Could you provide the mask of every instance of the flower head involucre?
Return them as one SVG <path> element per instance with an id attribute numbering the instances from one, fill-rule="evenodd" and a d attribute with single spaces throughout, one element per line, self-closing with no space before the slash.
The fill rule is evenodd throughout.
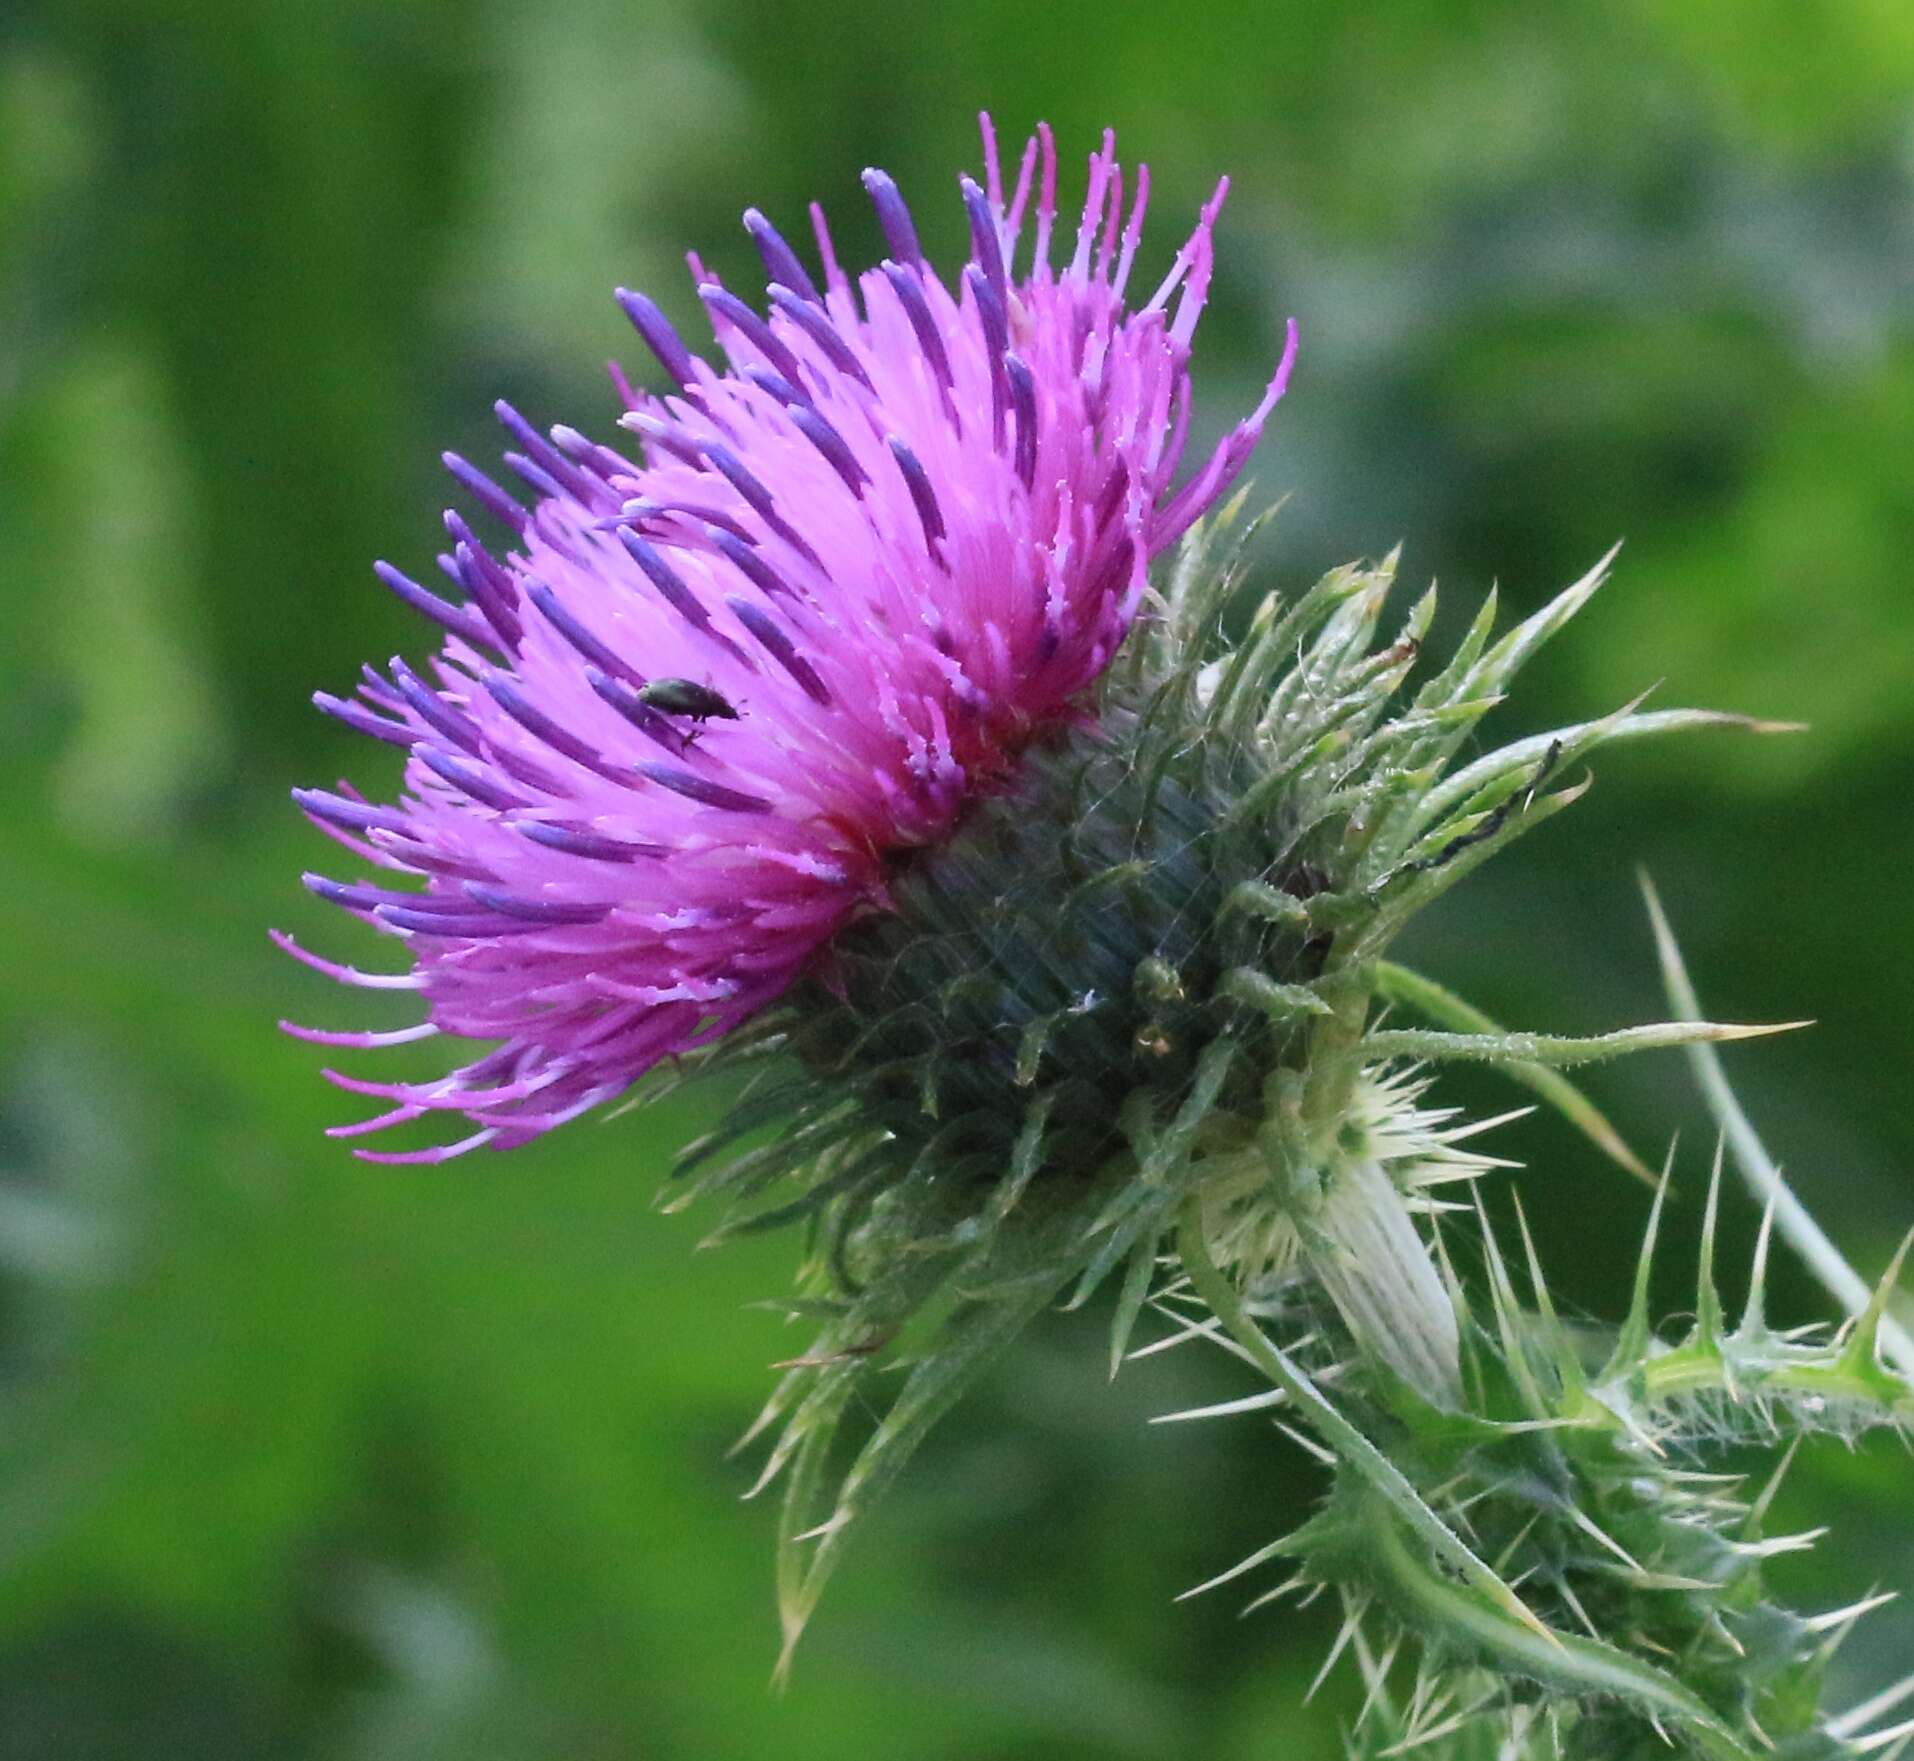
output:
<path id="1" fill-rule="evenodd" d="M 892 180 L 864 173 L 891 255 L 851 283 L 814 208 L 822 284 L 756 210 L 744 216 L 771 279 L 763 310 L 700 278 L 723 367 L 694 357 L 648 298 L 621 292 L 619 301 L 673 383 L 663 397 L 622 390 L 635 460 L 563 426 L 543 436 L 501 404 L 530 509 L 453 455 L 449 469 L 513 540 L 496 556 L 455 511 L 441 565 L 465 596 L 455 605 L 382 563 L 380 578 L 447 632 L 430 668 L 368 671 L 354 700 L 316 699 L 346 724 L 406 750 L 405 792 L 393 806 L 314 789 L 295 797 L 319 826 L 401 885 L 307 879 L 314 891 L 409 944 L 411 972 L 377 977 L 286 947 L 346 983 L 422 992 L 427 1020 L 390 1034 L 290 1030 L 323 1043 L 365 1048 L 442 1033 L 500 1043 L 445 1079 L 410 1084 L 331 1079 L 388 1105 L 342 1137 L 453 1110 L 478 1127 L 457 1141 L 372 1159 L 436 1161 L 484 1143 L 510 1148 L 621 1092 L 661 1058 L 717 1038 L 782 992 L 844 923 L 883 904 L 893 863 L 950 837 L 969 803 L 1006 787 L 1031 736 L 1076 715 L 1137 614 L 1149 563 L 1231 485 L 1283 388 L 1295 335 L 1261 405 L 1176 485 L 1190 414 L 1189 344 L 1208 292 L 1221 185 L 1153 294 L 1125 306 L 1149 188 L 1145 167 L 1127 184 L 1106 133 L 1076 228 L 1056 232 L 1056 153 L 1047 127 L 1027 144 L 1007 203 L 987 118 L 985 185 L 961 179 L 972 253 L 952 283 L 931 269 Z"/>

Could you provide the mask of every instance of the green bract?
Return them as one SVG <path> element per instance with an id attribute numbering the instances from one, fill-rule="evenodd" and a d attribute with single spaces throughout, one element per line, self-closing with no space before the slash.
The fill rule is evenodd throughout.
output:
<path id="1" fill-rule="evenodd" d="M 1370 1687 L 1353 1748 L 1376 1755 L 1431 1744 L 1470 1754 L 1649 1754 L 1666 1742 L 1712 1757 L 1854 1752 L 1818 1704 L 1826 1626 L 1771 1606 L 1762 1581 L 1764 1505 L 1699 1467 L 1718 1444 L 1909 1422 L 1914 1394 L 1876 1355 L 1885 1293 L 1839 1338 L 1768 1330 L 1757 1268 L 1745 1318 L 1727 1326 L 1705 1262 L 1691 1335 L 1669 1347 L 1650 1328 L 1642 1284 L 1626 1323 L 1608 1333 L 1559 1321 L 1532 1253 L 1521 1296 L 1480 1213 L 1432 1190 L 1503 1166 L 1468 1145 L 1488 1125 L 1429 1104 L 1428 1063 L 1486 1060 L 1562 1112 L 1617 1163 L 1647 1172 L 1562 1069 L 1628 1052 L 1776 1031 L 1681 1020 L 1584 1039 L 1510 1032 L 1388 952 L 1413 915 L 1582 793 L 1588 754 L 1615 741 L 1706 728 L 1774 729 L 1741 716 L 1629 706 L 1463 760 L 1515 673 L 1598 589 L 1610 559 L 1500 638 L 1488 603 L 1450 656 L 1424 666 L 1434 592 L 1380 635 L 1395 562 L 1338 570 L 1297 598 L 1243 601 L 1229 515 L 1191 540 L 1079 729 L 1027 748 L 1015 790 L 978 806 L 953 842 L 897 871 L 889 910 L 840 936 L 831 969 L 707 1055 L 697 1070 L 749 1071 L 723 1129 L 684 1154 L 673 1204 L 708 1194 L 730 1207 L 719 1234 L 802 1221 L 811 1243 L 793 1308 L 819 1324 L 751 1432 L 773 1437 L 761 1483 L 784 1476 L 779 1585 L 789 1653 L 854 1525 L 940 1415 L 1029 1318 L 1115 1281 L 1112 1372 L 1151 1302 L 1189 1337 L 1221 1334 L 1271 1385 L 1224 1411 L 1275 1409 L 1315 1437 L 1333 1476 L 1322 1510 L 1224 1578 L 1284 1554 L 1349 1607 L 1342 1642 Z M 910 1371 L 869 1436 L 839 1453 L 840 1423 L 873 1362 L 902 1360 Z M 1433 1232 L 1442 1212 L 1475 1243 L 1452 1260 Z"/>

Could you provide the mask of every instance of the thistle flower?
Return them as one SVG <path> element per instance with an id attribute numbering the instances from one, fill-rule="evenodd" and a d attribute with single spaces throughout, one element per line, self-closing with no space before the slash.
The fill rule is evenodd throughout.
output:
<path id="1" fill-rule="evenodd" d="M 1729 1326 L 1713 1270 L 1718 1165 L 1689 1335 L 1663 1342 L 1646 1309 L 1654 1225 L 1625 1323 L 1561 1322 L 1529 1241 L 1525 1299 L 1484 1216 L 1435 1191 L 1510 1166 L 1474 1147 L 1489 1126 L 1428 1102 L 1429 1066 L 1456 1059 L 1499 1066 L 1637 1174 L 1646 1171 L 1563 1069 L 1608 1057 L 1775 1031 L 1707 1022 L 1672 981 L 1679 1020 L 1582 1038 L 1509 1031 L 1390 953 L 1413 915 L 1581 795 L 1574 767 L 1608 744 L 1693 729 L 1777 724 L 1640 704 L 1485 751 L 1471 743 L 1520 670 L 1602 585 L 1607 561 L 1498 638 L 1491 598 L 1442 666 L 1410 690 L 1436 610 L 1431 591 L 1381 638 L 1395 558 L 1241 607 L 1228 490 L 1283 388 L 1295 339 L 1259 407 L 1176 486 L 1190 416 L 1189 343 L 1208 290 L 1221 186 L 1150 300 L 1124 307 L 1148 186 L 1139 170 L 1130 206 L 1106 135 L 1067 264 L 1052 267 L 1056 164 L 1047 129 L 1027 146 L 1007 204 L 987 120 L 984 186 L 963 180 L 972 254 L 952 287 L 932 273 L 891 181 L 865 174 L 892 255 L 851 289 L 817 220 L 823 289 L 761 215 L 745 215 L 773 282 L 762 313 L 699 274 L 726 367 L 698 361 L 641 295 L 619 297 L 676 390 L 625 398 L 637 461 L 560 427 L 546 440 L 502 406 L 530 509 L 456 458 L 451 470 L 515 538 L 501 559 L 449 513 L 454 605 L 381 564 L 386 583 L 447 631 L 428 679 L 399 660 L 327 711 L 409 754 L 401 801 L 301 790 L 306 813 L 358 856 L 423 885 L 308 884 L 413 949 L 410 972 L 374 977 L 283 945 L 348 984 L 421 991 L 428 1019 L 396 1033 L 292 1032 L 358 1048 L 446 1033 L 501 1043 L 439 1083 L 335 1082 L 391 1103 L 346 1136 L 456 1110 L 478 1126 L 461 1141 L 372 1159 L 435 1162 L 484 1142 L 509 1148 L 609 1098 L 669 1057 L 655 1088 L 715 1066 L 745 1075 L 718 1130 L 681 1153 L 670 1191 L 728 1202 L 723 1232 L 802 1220 L 809 1232 L 791 1315 L 816 1325 L 749 1434 L 775 1434 L 758 1485 L 784 1478 L 778 1578 L 787 1660 L 853 1527 L 980 1370 L 1037 1312 L 1113 1281 L 1111 1370 L 1147 1307 L 1185 1339 L 1223 1340 L 1268 1386 L 1188 1419 L 1282 1408 L 1331 1473 L 1319 1513 L 1212 1581 L 1229 1582 L 1284 1553 L 1302 1590 L 1335 1589 L 1366 1694 L 1350 1753 L 1605 1757 L 1677 1748 L 1700 1761 L 1873 1754 L 1914 1726 L 1856 1734 L 1912 1683 L 1836 1718 L 1819 1704 L 1829 1641 L 1865 1607 L 1799 1618 L 1771 1599 L 1762 1561 L 1808 1538 L 1763 1535 L 1767 1505 L 1688 1465 L 1714 1444 L 1914 1424 L 1913 1347 L 1886 1313 L 1899 1262 L 1870 1297 L 1770 1171 L 1744 1319 Z M 1834 1338 L 1768 1325 L 1762 1301 L 1769 1225 L 1800 1246 L 1852 1319 Z M 1743 1161 L 1765 1161 L 1717 1073 L 1704 1083 Z M 843 1423 L 888 1387 L 888 1407 L 850 1448 Z M 1474 1239 L 1454 1258 L 1429 1224 L 1437 1211 Z M 1149 582 L 1150 560 L 1188 533 L 1165 580 Z"/>
<path id="2" fill-rule="evenodd" d="M 441 567 L 465 594 L 453 604 L 382 562 L 382 581 L 446 632 L 432 665 L 367 671 L 354 699 L 314 699 L 346 725 L 406 750 L 405 794 L 389 806 L 348 791 L 298 790 L 303 811 L 356 855 L 413 886 L 306 877 L 310 889 L 408 945 L 411 972 L 372 976 L 280 944 L 346 984 L 420 991 L 427 1019 L 392 1033 L 287 1029 L 322 1044 L 369 1048 L 441 1034 L 500 1043 L 437 1082 L 331 1081 L 390 1106 L 333 1134 L 353 1136 L 452 1110 L 478 1127 L 457 1141 L 367 1160 L 438 1161 L 483 1144 L 514 1147 L 620 1093 L 662 1059 L 713 1042 L 787 990 L 850 921 L 886 909 L 899 866 L 948 840 L 972 805 L 1008 787 L 1032 738 L 1071 721 L 1139 613 L 1150 563 L 1231 486 L 1284 387 L 1295 338 L 1259 406 L 1176 486 L 1191 415 L 1190 343 L 1208 294 L 1223 181 L 1151 297 L 1125 306 L 1150 186 L 1144 166 L 1127 192 L 1110 133 L 1094 156 L 1075 238 L 1056 239 L 1058 161 L 1047 126 L 1028 142 L 1007 204 L 989 118 L 983 118 L 985 184 L 959 179 L 972 251 L 953 282 L 936 274 L 890 177 L 863 174 L 891 254 L 851 284 L 813 207 L 823 286 L 761 213 L 744 215 L 771 282 L 761 311 L 692 265 L 725 362 L 694 357 L 650 299 L 621 290 L 619 302 L 673 384 L 662 397 L 635 392 L 614 367 L 635 459 L 562 426 L 545 438 L 501 403 L 529 508 L 453 454 L 447 467 L 514 541 L 500 557 L 453 511 Z"/>

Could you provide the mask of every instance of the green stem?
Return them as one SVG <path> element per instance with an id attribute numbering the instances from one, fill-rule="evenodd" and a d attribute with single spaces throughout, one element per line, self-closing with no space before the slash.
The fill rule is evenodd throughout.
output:
<path id="1" fill-rule="evenodd" d="M 1233 1338 L 1351 1470 L 1360 1475 L 1392 1508 L 1394 1519 L 1375 1524 L 1373 1557 L 1400 1599 L 1429 1630 L 1465 1636 L 1498 1667 L 1577 1695 L 1620 1696 L 1648 1716 L 1678 1719 L 1712 1761 L 1753 1761 L 1707 1705 L 1654 1666 L 1602 1641 L 1559 1633 L 1542 1622 L 1500 1577 L 1449 1528 L 1403 1475 L 1249 1317 L 1234 1286 L 1210 1258 L 1199 1199 L 1191 1197 L 1182 1208 L 1178 1255 L 1197 1293 Z M 1406 1543 L 1410 1534 L 1427 1543 L 1432 1558 L 1455 1570 L 1462 1584 L 1429 1569 L 1427 1561 Z"/>
<path id="2" fill-rule="evenodd" d="M 1503 1669 L 1525 1675 L 1571 1694 L 1615 1696 L 1631 1702 L 1648 1715 L 1677 1719 L 1714 1761 L 1753 1761 L 1749 1753 L 1702 1702 L 1661 1671 L 1599 1641 L 1549 1632 L 1546 1642 L 1434 1574 L 1408 1546 L 1398 1525 L 1385 1520 L 1376 1525 L 1374 1556 L 1397 1598 L 1433 1630 L 1466 1634 Z"/>
<path id="3" fill-rule="evenodd" d="M 1208 1251 L 1200 1200 L 1194 1196 L 1183 1205 L 1178 1238 L 1178 1255 L 1198 1295 L 1252 1360 L 1281 1390 L 1345 1463 L 1390 1502 L 1412 1532 L 1496 1606 L 1548 1645 L 1560 1645 L 1560 1637 L 1538 1619 L 1489 1565 L 1478 1557 L 1423 1499 L 1408 1480 L 1351 1421 L 1331 1404 L 1308 1376 L 1271 1341 L 1245 1312 L 1234 1285 L 1216 1266 Z"/>

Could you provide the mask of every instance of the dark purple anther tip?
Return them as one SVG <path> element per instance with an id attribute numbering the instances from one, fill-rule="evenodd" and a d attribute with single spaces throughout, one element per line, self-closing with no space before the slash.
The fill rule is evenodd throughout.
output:
<path id="1" fill-rule="evenodd" d="M 621 419 L 622 423 L 655 448 L 694 468 L 700 465 L 701 453 L 699 445 L 672 423 L 643 412 L 634 412 Z"/>
<path id="2" fill-rule="evenodd" d="M 771 804 L 768 799 L 729 788 L 698 775 L 669 765 L 646 761 L 637 767 L 648 779 L 687 798 L 721 809 L 743 812 L 767 812 Z"/>
<path id="3" fill-rule="evenodd" d="M 361 705 L 322 691 L 313 693 L 312 701 L 322 712 L 358 732 L 393 745 L 409 747 L 421 737 L 414 729 L 402 723 L 390 722 Z"/>
<path id="4" fill-rule="evenodd" d="M 822 571 L 823 565 L 816 552 L 778 512 L 770 492 L 727 447 L 711 444 L 704 447 L 704 458 L 736 491 L 773 532 L 790 544 L 811 563 Z"/>
<path id="5" fill-rule="evenodd" d="M 414 749 L 418 757 L 440 778 L 475 801 L 499 811 L 518 809 L 531 805 L 525 799 L 492 780 L 478 765 L 440 748 L 422 744 Z"/>
<path id="6" fill-rule="evenodd" d="M 942 562 L 938 546 L 946 531 L 934 488 L 922 463 L 900 437 L 890 436 L 887 443 L 898 465 L 923 528 L 928 550 L 935 560 Z"/>
<path id="7" fill-rule="evenodd" d="M 886 173 L 876 168 L 867 168 L 862 174 L 862 182 L 872 202 L 889 247 L 891 256 L 915 270 L 921 270 L 923 261 L 921 250 L 908 209 L 894 180 Z"/>
<path id="8" fill-rule="evenodd" d="M 686 501 L 673 501 L 668 503 L 654 504 L 653 513 L 658 516 L 668 516 L 678 521 L 723 528 L 748 544 L 757 542 L 755 536 L 731 514 L 705 504 Z"/>
<path id="9" fill-rule="evenodd" d="M 302 884 L 317 897 L 351 910 L 372 911 L 389 904 L 424 913 L 438 914 L 462 909 L 461 902 L 426 893 L 418 894 L 401 892 L 360 883 L 342 883 L 309 871 L 301 876 Z"/>
<path id="10" fill-rule="evenodd" d="M 999 232 L 984 191 L 967 175 L 960 178 L 960 188 L 969 218 L 973 259 L 982 270 L 1001 303 L 1005 295 L 1006 277 Z"/>
<path id="11" fill-rule="evenodd" d="M 537 707 L 504 674 L 488 671 L 481 676 L 482 684 L 507 715 L 551 749 L 609 781 L 627 786 L 631 780 L 630 768 L 611 762 L 593 745 L 561 725 Z"/>
<path id="12" fill-rule="evenodd" d="M 745 378 L 782 404 L 792 407 L 810 404 L 810 399 L 787 379 L 781 375 L 766 368 L 752 367 L 745 370 Z"/>
<path id="13" fill-rule="evenodd" d="M 571 426 L 559 423 L 550 430 L 550 440 L 566 457 L 597 474 L 618 474 L 629 476 L 632 471 L 631 463 Z"/>
<path id="14" fill-rule="evenodd" d="M 448 451 L 442 454 L 442 461 L 448 471 L 486 510 L 516 533 L 522 533 L 530 520 L 528 511 L 488 476 L 455 452 Z"/>
<path id="15" fill-rule="evenodd" d="M 1008 348 L 1009 338 L 1007 310 L 1002 291 L 978 265 L 967 265 L 963 275 L 964 285 L 970 289 L 977 304 L 987 350 L 994 363 Z"/>
<path id="16" fill-rule="evenodd" d="M 983 331 L 991 381 L 992 405 L 992 443 L 994 451 L 1002 449 L 1008 388 L 1003 361 L 1009 343 L 1007 310 L 999 289 L 992 284 L 986 272 L 974 262 L 964 268 L 963 282 L 975 301 Z"/>
<path id="17" fill-rule="evenodd" d="M 830 691 L 811 665 L 798 653 L 792 640 L 767 612 L 752 602 L 735 597 L 728 597 L 726 603 L 748 631 L 778 662 L 811 698 L 822 707 L 831 707 L 833 700 Z"/>
<path id="18" fill-rule="evenodd" d="M 440 914 L 392 905 L 382 905 L 374 911 L 379 921 L 392 927 L 419 935 L 474 940 L 507 934 L 528 933 L 539 926 L 518 920 L 477 912 L 461 915 Z"/>
<path id="19" fill-rule="evenodd" d="M 510 744 L 499 743 L 492 747 L 491 762 L 501 771 L 514 780 L 551 798 L 567 798 L 573 793 L 571 783 L 544 765 L 515 750 Z"/>
<path id="20" fill-rule="evenodd" d="M 506 400 L 500 399 L 493 405 L 495 416 L 524 449 L 526 454 L 545 476 L 573 499 L 591 507 L 603 498 L 606 488 L 601 481 L 582 470 L 541 434 Z"/>
<path id="21" fill-rule="evenodd" d="M 616 531 L 619 541 L 669 605 L 691 624 L 701 629 L 709 628 L 709 616 L 690 588 L 656 549 L 631 527 L 623 526 Z"/>
<path id="22" fill-rule="evenodd" d="M 897 262 L 887 260 L 881 267 L 904 310 L 921 349 L 945 398 L 946 409 L 950 410 L 949 390 L 953 382 L 952 372 L 942 338 L 925 296 L 921 280 Z"/>
<path id="23" fill-rule="evenodd" d="M 788 381 L 796 382 L 802 371 L 795 357 L 770 329 L 764 319 L 736 296 L 714 284 L 707 283 L 698 287 L 699 296 L 715 319 L 722 319 L 740 333 L 776 371 Z"/>
<path id="24" fill-rule="evenodd" d="M 775 308 L 803 329 L 834 367 L 870 390 L 875 390 L 866 370 L 849 344 L 837 330 L 827 311 L 810 303 L 786 286 L 775 284 L 769 290 L 769 298 Z"/>
<path id="25" fill-rule="evenodd" d="M 682 752 L 688 743 L 686 737 L 672 726 L 667 717 L 653 709 L 638 698 L 632 684 L 642 687 L 645 681 L 635 673 L 627 671 L 623 678 L 609 676 L 597 667 L 588 665 L 585 670 L 586 683 L 598 697 L 641 732 L 669 751 Z"/>
<path id="26" fill-rule="evenodd" d="M 822 303 L 820 294 L 790 245 L 757 208 L 748 208 L 743 215 L 743 223 L 757 247 L 769 281 L 784 285 L 815 306 Z"/>
<path id="27" fill-rule="evenodd" d="M 527 596 L 546 620 L 585 661 L 607 673 L 624 678 L 636 685 L 644 684 L 643 676 L 593 634 L 565 609 L 549 586 L 541 581 L 532 581 L 527 584 Z"/>
<path id="28" fill-rule="evenodd" d="M 862 500 L 864 487 L 871 480 L 840 433 L 814 409 L 801 405 L 791 407 L 788 412 L 790 419 L 831 465 L 854 497 Z"/>
<path id="29" fill-rule="evenodd" d="M 394 656 L 390 663 L 390 670 L 406 701 L 417 715 L 442 736 L 476 757 L 482 756 L 479 730 L 468 718 L 449 705 L 408 667 L 402 657 Z"/>
<path id="30" fill-rule="evenodd" d="M 504 462 L 511 471 L 536 492 L 541 499 L 560 501 L 569 499 L 567 492 L 557 479 L 528 455 L 514 450 L 502 455 Z"/>
<path id="31" fill-rule="evenodd" d="M 293 800 L 303 812 L 342 829 L 357 831 L 376 829 L 402 832 L 407 828 L 404 816 L 394 808 L 358 801 L 323 790 L 296 788 L 290 792 Z"/>
<path id="32" fill-rule="evenodd" d="M 743 575 L 769 597 L 796 598 L 794 592 L 772 565 L 751 545 L 732 531 L 715 525 L 709 528 L 706 535 Z"/>
<path id="33" fill-rule="evenodd" d="M 673 327 L 655 302 L 642 293 L 620 288 L 615 296 L 622 310 L 666 372 L 682 390 L 688 390 L 693 373 L 691 356 Z"/>
<path id="34" fill-rule="evenodd" d="M 370 910 L 379 902 L 382 896 L 377 889 L 339 882 L 313 872 L 305 872 L 300 877 L 302 885 L 318 898 L 351 909 Z"/>
<path id="35" fill-rule="evenodd" d="M 1007 353 L 1004 358 L 1015 422 L 1015 469 L 1027 490 L 1034 483 L 1037 443 L 1037 413 L 1034 377 L 1028 367 L 1015 353 Z"/>
<path id="36" fill-rule="evenodd" d="M 496 633 L 465 609 L 450 605 L 388 563 L 380 560 L 374 564 L 375 575 L 398 598 L 451 633 L 474 645 L 497 649 L 501 644 Z"/>
<path id="37" fill-rule="evenodd" d="M 515 651 L 522 639 L 523 627 L 517 608 L 517 588 L 508 571 L 501 569 L 483 550 L 462 539 L 457 543 L 452 559 L 452 574 L 510 649 Z"/>
<path id="38" fill-rule="evenodd" d="M 496 581 L 502 595 L 515 597 L 516 587 L 508 571 L 493 558 L 461 513 L 455 509 L 446 509 L 443 516 L 445 528 L 455 547 L 463 546 L 470 552 L 474 560 Z"/>
<path id="39" fill-rule="evenodd" d="M 528 899 L 493 884 L 466 882 L 463 890 L 475 902 L 491 910 L 526 922 L 553 925 L 585 925 L 600 922 L 610 913 L 609 904 L 590 904 Z"/>
<path id="40" fill-rule="evenodd" d="M 517 829 L 530 840 L 543 846 L 586 859 L 616 863 L 629 863 L 641 857 L 662 858 L 670 853 L 663 845 L 632 843 L 562 825 L 539 821 L 520 822 Z"/>

